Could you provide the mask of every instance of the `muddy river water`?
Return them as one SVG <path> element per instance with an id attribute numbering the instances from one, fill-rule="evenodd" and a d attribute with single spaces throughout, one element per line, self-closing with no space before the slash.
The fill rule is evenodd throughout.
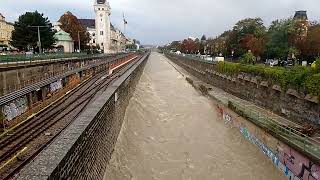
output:
<path id="1" fill-rule="evenodd" d="M 144 72 L 127 109 L 123 126 L 113 155 L 105 175 L 105 180 L 221 180 L 271 180 L 286 179 L 282 173 L 274 167 L 270 161 L 256 147 L 245 140 L 238 130 L 226 126 L 222 120 L 218 117 L 218 113 L 211 100 L 201 95 L 186 81 L 184 77 L 175 70 L 164 56 L 158 53 L 152 53 L 146 65 Z"/>

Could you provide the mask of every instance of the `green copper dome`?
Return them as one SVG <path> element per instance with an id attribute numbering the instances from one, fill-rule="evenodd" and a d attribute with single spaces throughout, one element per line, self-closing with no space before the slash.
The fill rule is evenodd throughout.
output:
<path id="1" fill-rule="evenodd" d="M 73 41 L 69 33 L 66 32 L 62 30 L 58 31 L 58 32 L 54 34 L 54 38 L 58 41 Z"/>

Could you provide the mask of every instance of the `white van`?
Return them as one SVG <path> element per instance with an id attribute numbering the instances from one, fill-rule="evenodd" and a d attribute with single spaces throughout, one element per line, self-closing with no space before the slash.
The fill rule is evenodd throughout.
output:
<path id="1" fill-rule="evenodd" d="M 214 61 L 217 62 L 224 62 L 225 60 L 225 58 L 223 57 L 215 57 Z"/>

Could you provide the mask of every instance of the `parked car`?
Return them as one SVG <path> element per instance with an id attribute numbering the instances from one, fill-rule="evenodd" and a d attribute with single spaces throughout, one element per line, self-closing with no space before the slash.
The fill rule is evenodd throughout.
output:
<path id="1" fill-rule="evenodd" d="M 271 61 L 270 64 L 271 67 L 276 66 L 280 65 L 279 64 L 279 60 L 277 59 L 275 59 Z"/>
<path id="2" fill-rule="evenodd" d="M 224 62 L 225 60 L 225 58 L 223 57 L 215 57 L 214 61 L 217 62 Z"/>
<path id="3" fill-rule="evenodd" d="M 269 66 L 270 64 L 273 60 L 274 59 L 266 59 L 265 64 L 265 65 Z"/>
<path id="4" fill-rule="evenodd" d="M 175 54 L 180 55 L 182 54 L 180 53 L 182 52 L 178 51 L 176 52 L 175 53 Z"/>
<path id="5" fill-rule="evenodd" d="M 287 61 L 287 65 L 285 66 L 294 66 L 294 61 L 292 59 L 288 59 Z"/>
<path id="6" fill-rule="evenodd" d="M 266 61 L 266 65 L 269 66 L 273 67 L 274 66 L 279 66 L 279 60 L 277 59 L 267 59 Z"/>
<path id="7" fill-rule="evenodd" d="M 204 59 L 207 61 L 213 61 L 213 57 L 208 56 Z"/>

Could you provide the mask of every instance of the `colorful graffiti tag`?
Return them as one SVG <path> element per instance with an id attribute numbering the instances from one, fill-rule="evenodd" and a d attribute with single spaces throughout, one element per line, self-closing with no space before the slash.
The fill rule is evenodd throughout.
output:
<path id="1" fill-rule="evenodd" d="M 50 92 L 54 92 L 58 90 L 63 88 L 62 81 L 63 80 L 59 80 L 55 82 L 50 84 Z"/>
<path id="2" fill-rule="evenodd" d="M 230 124 L 234 127 L 238 128 L 240 132 L 244 137 L 246 139 L 256 146 L 272 161 L 275 166 L 279 169 L 287 176 L 289 180 L 320 180 L 320 166 L 314 163 L 304 156 L 290 147 L 283 143 L 279 141 L 277 147 L 275 151 L 272 150 L 259 139 L 255 137 L 255 135 L 247 129 L 245 125 L 241 123 L 235 118 L 224 110 L 224 108 L 219 105 L 217 109 L 222 116 L 222 117 L 226 124 Z"/>
<path id="3" fill-rule="evenodd" d="M 3 106 L 2 111 L 3 115 L 4 115 L 6 120 L 10 121 L 19 116 L 28 110 L 27 97 L 25 96 L 20 98 L 19 98 Z"/>
<path id="4" fill-rule="evenodd" d="M 286 175 L 290 176 L 291 177 L 297 178 L 305 180 L 316 180 L 320 179 L 320 166 L 314 163 L 305 157 L 301 155 L 301 154 L 290 147 L 286 145 L 281 143 L 282 144 L 278 144 L 277 149 L 278 156 L 280 161 L 286 168 Z"/>

